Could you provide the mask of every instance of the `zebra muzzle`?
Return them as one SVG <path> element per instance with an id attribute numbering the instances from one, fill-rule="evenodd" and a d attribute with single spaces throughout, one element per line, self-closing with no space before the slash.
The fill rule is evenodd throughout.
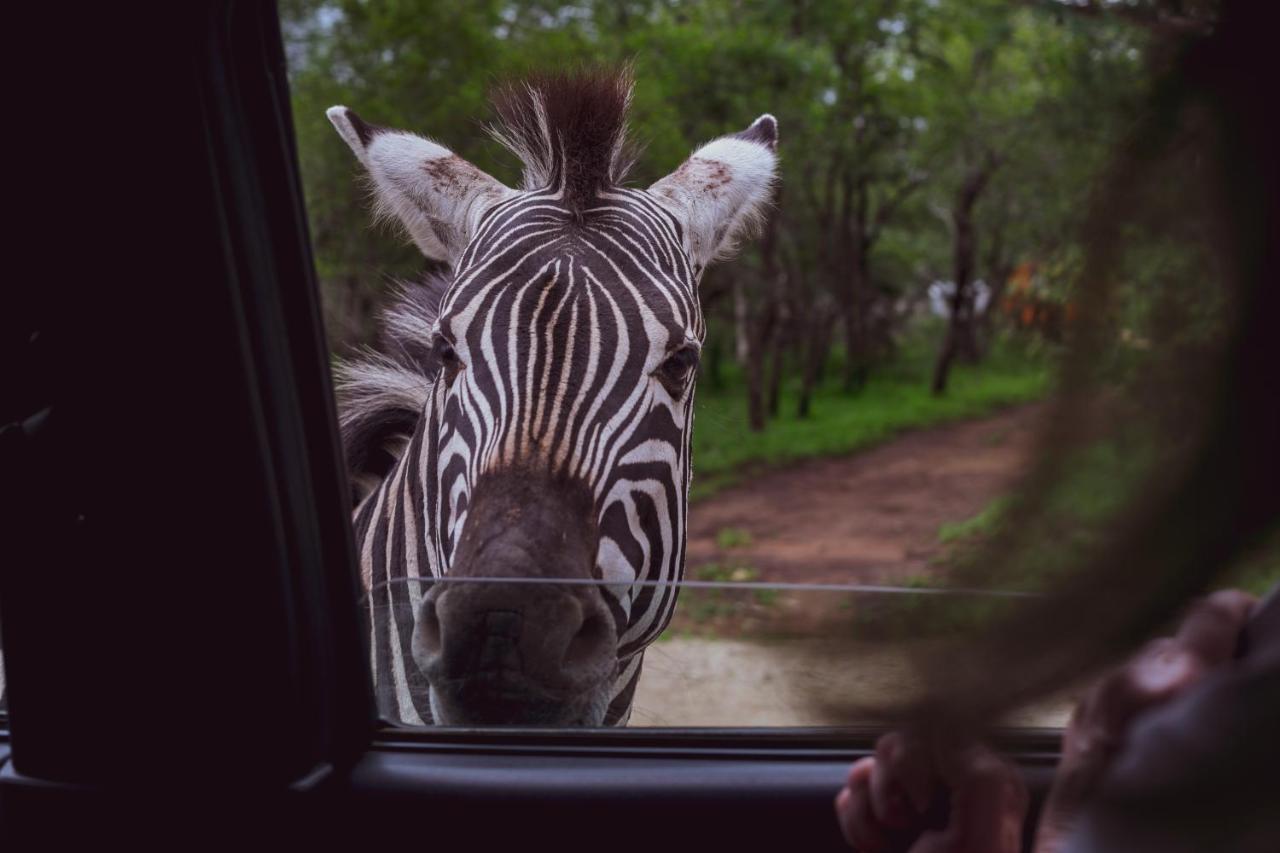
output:
<path id="1" fill-rule="evenodd" d="M 440 705 L 448 712 L 450 723 L 521 724 L 562 724 L 580 715 L 584 703 L 592 700 L 596 692 L 607 688 L 616 670 L 616 631 L 611 613 L 595 587 L 542 587 L 534 593 L 527 584 L 437 583 L 423 603 L 414 638 L 414 653 Z"/>
<path id="2" fill-rule="evenodd" d="M 437 580 L 424 598 L 413 638 L 413 655 L 431 686 L 434 702 L 456 723 L 525 724 L 565 724 L 581 718 L 585 705 L 598 703 L 601 692 L 607 692 L 617 671 L 617 625 L 612 611 L 599 585 L 555 581 L 590 579 L 595 560 L 596 536 L 590 501 L 578 484 L 550 482 L 526 476 L 490 475 L 477 483 L 463 534 L 449 575 Z"/>

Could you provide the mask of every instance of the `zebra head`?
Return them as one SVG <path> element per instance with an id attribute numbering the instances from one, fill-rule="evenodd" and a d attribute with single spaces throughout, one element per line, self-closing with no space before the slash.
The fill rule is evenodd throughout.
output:
<path id="1" fill-rule="evenodd" d="M 694 380 L 705 329 L 696 287 L 705 266 L 727 253 L 759 217 L 775 181 L 777 122 L 767 114 L 740 133 L 713 140 L 647 191 L 621 186 L 630 163 L 624 130 L 632 83 L 625 74 L 538 77 L 498 90 L 496 136 L 522 160 L 523 185 L 513 190 L 427 138 L 369 125 L 343 106 L 330 108 L 328 116 L 368 173 L 380 211 L 398 221 L 424 253 L 453 270 L 432 288 L 409 290 L 385 318 L 389 352 L 346 367 L 342 421 L 349 468 L 368 486 L 355 511 L 363 577 L 373 602 L 373 667 L 384 706 L 406 722 L 619 725 L 627 720 L 644 648 L 664 629 L 674 610 L 676 587 L 643 583 L 679 580 L 683 572 Z M 396 582 L 418 578 L 448 579 L 430 584 Z M 498 583 L 448 581 L 499 578 Z"/>

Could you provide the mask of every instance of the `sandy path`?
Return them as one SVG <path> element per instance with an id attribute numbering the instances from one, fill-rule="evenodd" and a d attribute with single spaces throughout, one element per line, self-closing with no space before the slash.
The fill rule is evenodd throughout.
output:
<path id="1" fill-rule="evenodd" d="M 1027 462 L 1040 405 L 1014 408 L 985 419 L 919 431 L 854 456 L 809 461 L 758 477 L 691 507 L 688 560 L 691 577 L 709 563 L 750 565 L 762 580 L 785 582 L 896 583 L 910 576 L 938 572 L 929 562 L 939 551 L 938 530 L 942 524 L 970 518 L 1010 487 Z M 821 701 L 838 699 L 870 707 L 912 691 L 917 683 L 906 648 L 871 642 L 845 664 L 820 663 L 821 637 L 767 642 L 678 636 L 659 641 L 647 651 L 631 726 L 795 726 L 836 724 Z M 1070 706 L 1070 696 L 1046 702 L 1017 714 L 1010 722 L 1037 725 L 1061 725 Z M 750 543 L 722 550 L 716 536 L 728 527 L 748 532 Z M 805 594 L 818 609 L 831 600 Z"/>
<path id="2" fill-rule="evenodd" d="M 682 637 L 657 642 L 646 651 L 644 669 L 637 691 L 630 726 L 770 727 L 843 725 L 852 721 L 830 710 L 826 703 L 840 702 L 850 708 L 867 708 L 867 717 L 856 721 L 870 722 L 872 709 L 882 707 L 888 698 L 903 699 L 920 686 L 908 649 L 869 642 L 842 663 L 821 662 L 820 641 L 794 641 L 763 643 L 739 640 Z M 1064 727 L 1077 696 L 1071 690 L 1013 713 L 1006 722 L 1011 725 Z"/>

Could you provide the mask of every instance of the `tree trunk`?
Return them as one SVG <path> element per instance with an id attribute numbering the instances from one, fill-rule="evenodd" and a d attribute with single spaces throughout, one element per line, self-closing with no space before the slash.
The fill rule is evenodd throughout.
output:
<path id="1" fill-rule="evenodd" d="M 845 393 L 857 393 L 865 384 L 869 368 L 866 314 L 869 303 L 869 267 L 868 256 L 870 247 L 867 238 L 869 201 L 866 175 L 861 176 L 846 189 L 850 195 L 848 209 L 841 211 L 846 223 L 846 243 L 844 247 L 846 288 L 844 317 L 845 321 L 845 343 L 846 355 L 843 383 Z"/>
<path id="2" fill-rule="evenodd" d="M 992 344 L 994 336 L 994 324 L 993 319 L 1004 296 L 1008 281 L 1013 273 L 1013 265 L 1009 259 L 1004 238 L 1006 225 L 1002 224 L 991 230 L 984 262 L 989 286 L 989 300 L 984 310 L 975 318 L 976 334 L 980 355 L 985 355 Z"/>
<path id="3" fill-rule="evenodd" d="M 748 423 L 751 430 L 755 432 L 763 431 L 766 425 L 768 413 L 766 396 L 765 377 L 766 357 L 769 351 L 773 331 L 774 309 L 770 306 L 765 309 L 758 325 L 756 337 L 749 344 L 744 365 L 747 388 Z"/>
<path id="4" fill-rule="evenodd" d="M 734 334 L 735 340 L 735 357 L 739 364 L 745 368 L 751 347 L 749 323 L 749 306 L 745 287 L 741 277 L 736 277 L 732 285 Z"/>
<path id="5" fill-rule="evenodd" d="M 776 307 L 771 300 L 753 310 L 747 292 L 745 281 L 740 277 L 733 282 L 735 339 L 736 355 L 743 370 L 747 393 L 748 424 L 752 431 L 762 431 L 765 427 L 767 419 L 766 380 L 766 364 L 777 315 Z"/>
<path id="6" fill-rule="evenodd" d="M 779 415 L 780 399 L 780 390 L 785 363 L 786 334 L 785 336 L 780 328 L 774 335 L 771 350 L 771 356 L 767 386 L 767 409 L 769 417 L 775 418 Z"/>
<path id="7" fill-rule="evenodd" d="M 854 251 L 852 264 L 848 272 L 849 278 L 848 301 L 845 313 L 845 340 L 846 356 L 843 383 L 845 393 L 859 393 L 865 385 L 870 371 L 871 353 L 867 316 L 871 300 L 869 293 L 869 275 L 866 266 L 866 255 L 860 251 Z"/>
<path id="8" fill-rule="evenodd" d="M 744 281 L 739 275 L 732 284 L 735 357 L 742 369 L 747 391 L 747 411 L 749 428 L 753 431 L 762 431 L 765 425 L 765 412 L 763 392 L 763 376 L 761 346 L 763 342 L 753 336 L 749 302 Z"/>
<path id="9" fill-rule="evenodd" d="M 971 287 L 977 251 L 977 239 L 973 213 L 976 203 L 998 163 L 994 155 L 987 155 L 980 165 L 971 169 L 962 184 L 952 211 L 953 237 L 953 276 L 955 287 L 950 306 L 950 316 L 944 340 L 935 367 L 931 389 L 936 396 L 945 393 L 951 367 L 957 357 L 967 360 L 976 360 L 977 346 L 974 334 L 973 300 Z"/>
<path id="10" fill-rule="evenodd" d="M 705 362 L 707 379 L 712 390 L 717 392 L 723 390 L 724 386 L 723 371 L 723 343 L 721 337 L 717 335 L 710 338 L 708 357 Z"/>
<path id="11" fill-rule="evenodd" d="M 832 328 L 834 324 L 834 318 L 830 313 L 820 316 L 813 316 L 808 324 L 803 360 L 800 389 L 797 405 L 797 417 L 804 419 L 810 417 L 812 394 L 822 378 L 824 366 L 828 358 Z"/>
<path id="12" fill-rule="evenodd" d="M 950 367 L 955 354 L 954 329 L 949 325 L 935 366 L 931 389 L 933 395 L 941 395 L 945 393 L 948 380 Z"/>
<path id="13" fill-rule="evenodd" d="M 748 424 L 751 431 L 758 432 L 765 430 L 767 416 L 764 399 L 762 359 L 759 354 L 759 348 L 753 346 L 748 356 L 745 373 L 747 389 Z"/>

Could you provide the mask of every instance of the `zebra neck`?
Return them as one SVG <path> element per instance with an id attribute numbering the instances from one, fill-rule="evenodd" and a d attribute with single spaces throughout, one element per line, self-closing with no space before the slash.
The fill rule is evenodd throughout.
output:
<path id="1" fill-rule="evenodd" d="M 604 725 L 622 727 L 627 725 L 631 715 L 633 703 L 643 664 L 643 650 L 621 663 L 619 673 L 614 685 L 614 690 L 604 717 Z"/>

